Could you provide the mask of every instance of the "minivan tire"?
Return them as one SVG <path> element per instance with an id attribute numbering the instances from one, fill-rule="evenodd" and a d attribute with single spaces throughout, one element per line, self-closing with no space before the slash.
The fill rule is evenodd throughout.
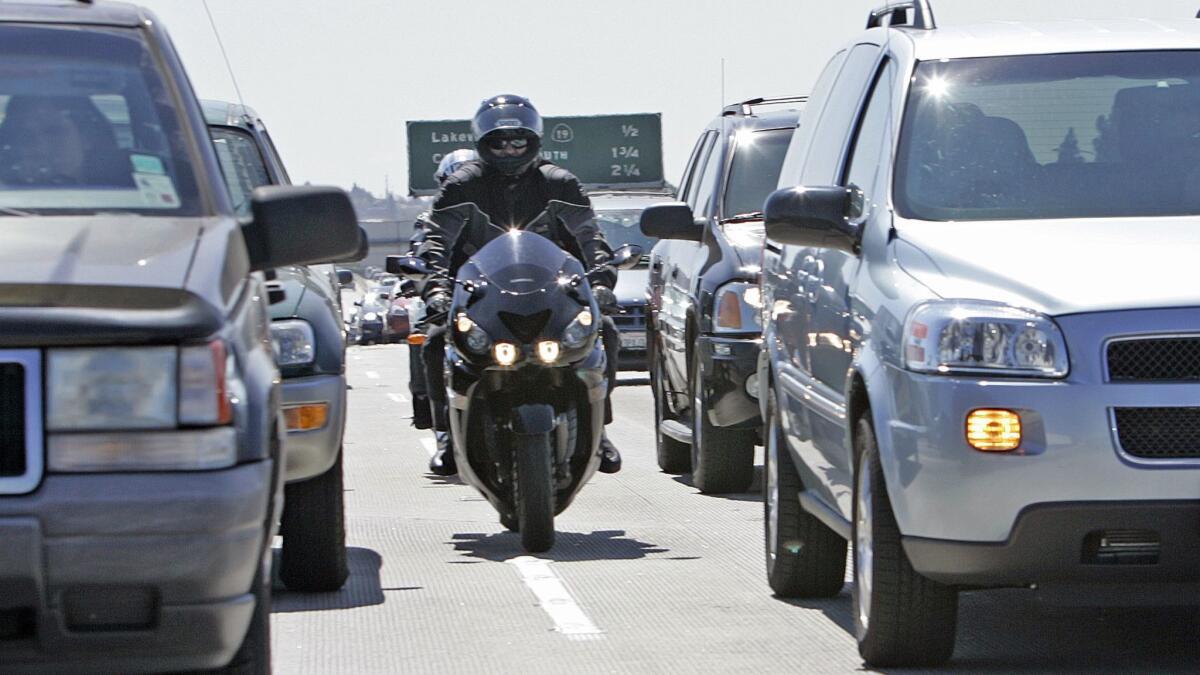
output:
<path id="1" fill-rule="evenodd" d="M 289 590 L 304 592 L 332 592 L 341 588 L 349 574 L 345 542 L 343 452 L 339 447 L 337 459 L 331 468 L 317 477 L 285 485 L 285 497 L 281 528 L 283 538 L 280 559 L 280 578 Z"/>
<path id="2" fill-rule="evenodd" d="M 954 650 L 957 615 L 957 590 L 923 577 L 914 570 L 902 546 L 900 532 L 889 500 L 875 435 L 868 412 L 857 421 L 854 442 L 858 467 L 855 478 L 853 528 L 855 582 L 852 606 L 859 651 L 866 664 L 873 667 L 935 666 L 949 660 Z"/>
<path id="3" fill-rule="evenodd" d="M 662 365 L 656 350 L 652 349 L 650 353 L 651 367 L 651 392 L 654 399 L 654 416 L 657 462 L 662 473 L 683 474 L 691 469 L 691 449 L 689 445 L 664 434 L 661 428 L 662 422 L 668 418 L 668 410 Z"/>
<path id="4" fill-rule="evenodd" d="M 729 429 L 712 425 L 704 411 L 709 410 L 700 355 L 694 355 L 692 359 L 692 374 L 689 380 L 692 391 L 692 430 L 691 457 L 692 483 L 702 494 L 742 493 L 750 489 L 754 477 L 754 443 L 756 439 L 754 430 Z"/>
<path id="5" fill-rule="evenodd" d="M 813 515 L 808 513 L 801 507 L 798 496 L 803 486 L 788 449 L 779 418 L 776 395 L 773 386 L 768 392 L 767 408 L 763 487 L 765 556 L 768 583 L 776 596 L 786 598 L 825 598 L 837 596 L 845 584 L 847 542 Z"/>

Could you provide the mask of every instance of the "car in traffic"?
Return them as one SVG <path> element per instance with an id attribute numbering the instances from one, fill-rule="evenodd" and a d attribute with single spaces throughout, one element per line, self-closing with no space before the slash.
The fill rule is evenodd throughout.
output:
<path id="1" fill-rule="evenodd" d="M 355 302 L 358 311 L 355 322 L 358 327 L 359 344 L 364 345 L 384 342 L 387 334 L 387 316 L 390 305 L 390 294 L 379 286 L 370 286 L 363 297 Z"/>
<path id="2" fill-rule="evenodd" d="M 259 673 L 270 672 L 271 547 L 281 509 L 286 442 L 280 420 L 279 371 L 270 347 L 268 301 L 279 294 L 267 287 L 262 271 L 286 265 L 322 262 L 350 254 L 358 242 L 354 211 L 345 192 L 331 188 L 278 186 L 254 191 L 249 218 L 239 219 L 187 76 L 161 22 L 140 7 L 106 3 L 0 3 L 0 244 L 0 672 L 133 672 L 210 669 Z"/>
<path id="3" fill-rule="evenodd" d="M 622 371 L 646 371 L 646 293 L 648 281 L 649 256 L 645 256 L 639 266 L 619 272 L 615 293 L 620 311 L 612 317 L 620 335 L 620 344 L 618 369 Z M 656 241 L 642 233 L 639 226 L 641 211 L 649 205 L 672 199 L 673 195 L 667 192 L 649 192 L 620 190 L 590 192 L 589 197 L 596 215 L 596 222 L 614 250 L 626 244 L 636 244 L 646 251 L 651 251 Z"/>
<path id="4" fill-rule="evenodd" d="M 665 472 L 682 473 L 690 469 L 694 486 L 704 493 L 742 492 L 750 488 L 754 475 L 754 449 L 759 440 L 761 422 L 758 400 L 757 372 L 761 341 L 759 278 L 763 237 L 762 203 L 776 183 L 785 152 L 795 130 L 803 97 L 754 99 L 726 107 L 700 135 L 685 170 L 677 202 L 656 204 L 642 211 L 641 230 L 658 241 L 649 258 L 647 338 L 651 385 L 654 401 L 658 466 Z"/>
<path id="5" fill-rule="evenodd" d="M 412 320 L 410 314 L 412 299 L 401 294 L 397 289 L 391 297 L 388 305 L 387 322 L 387 330 L 386 341 L 391 342 L 401 342 L 406 340 L 412 329 Z"/>
<path id="6" fill-rule="evenodd" d="M 1051 603 L 1196 605 L 1200 574 L 1200 389 L 1200 296 L 1191 278 L 1200 246 L 1196 159 L 1200 157 L 1200 24 L 1196 20 L 1028 22 L 937 27 L 927 1 L 896 3 L 872 12 L 867 29 L 833 55 L 820 78 L 765 212 L 767 240 L 763 277 L 764 354 L 759 379 L 767 429 L 765 496 L 766 554 L 769 586 L 779 596 L 833 596 L 844 586 L 847 540 L 854 545 L 853 627 L 863 659 L 873 667 L 937 664 L 953 655 L 959 591 L 1024 588 Z"/>

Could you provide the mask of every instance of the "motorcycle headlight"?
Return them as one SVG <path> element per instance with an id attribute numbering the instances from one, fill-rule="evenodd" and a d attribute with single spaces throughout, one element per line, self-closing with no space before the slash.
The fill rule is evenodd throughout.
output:
<path id="1" fill-rule="evenodd" d="M 904 357 L 907 368 L 918 372 L 1011 375 L 1052 378 L 1061 378 L 1067 376 L 1069 364 L 1065 341 L 1061 331 L 1051 318 L 1036 312 L 1004 305 L 971 301 L 937 301 L 921 305 L 910 313 L 904 328 Z"/>
<path id="2" fill-rule="evenodd" d="M 720 287 L 715 294 L 716 304 L 713 323 L 714 333 L 735 333 L 758 332 L 762 330 L 761 317 L 761 292 L 757 284 L 744 282 L 731 282 Z"/>
<path id="3" fill-rule="evenodd" d="M 465 314 L 459 314 L 455 322 L 456 329 L 462 337 L 463 345 L 471 352 L 477 354 L 487 354 L 491 342 L 490 338 L 486 332 Z"/>
<path id="4" fill-rule="evenodd" d="M 277 365 L 281 367 L 307 365 L 312 363 L 315 358 L 315 337 L 311 326 L 308 322 L 301 320 L 282 320 L 272 322 L 271 327 L 272 340 L 276 357 Z"/>
<path id="5" fill-rule="evenodd" d="M 596 321 L 590 309 L 585 309 L 579 313 L 564 331 L 562 338 L 562 345 L 568 349 L 576 349 L 584 346 L 589 338 L 595 333 Z"/>

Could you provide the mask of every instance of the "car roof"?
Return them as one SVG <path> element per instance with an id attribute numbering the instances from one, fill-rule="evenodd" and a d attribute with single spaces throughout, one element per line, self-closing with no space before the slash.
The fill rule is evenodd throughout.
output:
<path id="1" fill-rule="evenodd" d="M 0 1 L 0 22 L 56 23 L 132 27 L 136 27 L 150 18 L 149 13 L 134 5 L 121 2 L 90 2 L 79 0 L 43 0 L 36 2 L 23 1 L 18 3 Z"/>
<path id="2" fill-rule="evenodd" d="M 1000 21 L 946 26 L 928 30 L 904 27 L 892 28 L 892 37 L 899 33 L 911 41 L 915 58 L 920 61 L 991 56 L 1123 51 L 1200 49 L 1200 21 L 1193 19 L 1126 19 L 1083 19 L 1033 22 L 1021 21 Z M 867 31 L 879 40 L 886 40 L 885 27 Z"/>
<path id="3" fill-rule="evenodd" d="M 259 119 L 257 113 L 251 108 L 241 104 L 217 100 L 207 99 L 200 101 L 207 125 L 232 126 L 250 130 L 249 122 Z"/>

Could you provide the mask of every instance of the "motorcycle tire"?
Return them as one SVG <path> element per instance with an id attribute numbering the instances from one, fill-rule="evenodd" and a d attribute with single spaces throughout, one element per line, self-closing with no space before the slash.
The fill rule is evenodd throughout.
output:
<path id="1" fill-rule="evenodd" d="M 544 552 L 553 546 L 555 539 L 554 521 L 555 509 L 554 479 L 551 460 L 552 450 L 550 434 L 519 435 L 514 438 L 514 458 L 516 497 L 516 515 L 523 548 L 530 553 Z"/>

